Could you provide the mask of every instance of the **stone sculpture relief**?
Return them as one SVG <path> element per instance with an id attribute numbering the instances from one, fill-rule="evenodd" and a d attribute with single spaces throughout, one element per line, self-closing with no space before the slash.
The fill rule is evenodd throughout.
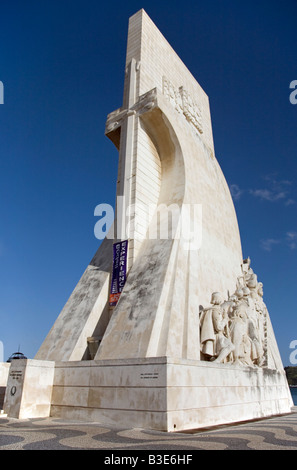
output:
<path id="1" fill-rule="evenodd" d="M 263 299 L 263 284 L 257 280 L 257 277 L 250 266 L 250 260 L 249 258 L 242 263 L 242 274 L 237 280 L 237 287 L 235 292 L 230 296 L 228 292 L 228 300 L 224 300 L 222 296 L 219 292 L 213 292 L 211 299 L 211 306 L 207 308 L 202 308 L 200 315 L 200 339 L 201 359 L 221 363 L 230 363 L 242 365 L 264 367 L 267 362 L 267 336 L 266 329 L 267 309 Z"/>
<path id="2" fill-rule="evenodd" d="M 163 93 L 164 95 L 179 113 L 183 114 L 188 122 L 197 130 L 202 134 L 203 133 L 202 120 L 202 116 L 200 107 L 195 103 L 190 95 L 186 89 L 182 86 L 177 89 L 173 86 L 171 82 L 165 77 L 163 77 Z"/>

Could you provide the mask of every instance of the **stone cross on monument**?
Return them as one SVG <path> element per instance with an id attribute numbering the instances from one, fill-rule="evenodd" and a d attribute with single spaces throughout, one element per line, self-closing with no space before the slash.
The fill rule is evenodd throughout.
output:
<path id="1" fill-rule="evenodd" d="M 135 118 L 136 112 L 132 108 L 135 103 L 136 95 L 136 62 L 133 58 L 126 69 L 126 84 L 123 103 L 123 112 L 121 109 L 112 114 L 107 122 L 106 129 L 106 134 L 110 136 L 111 140 L 115 139 L 114 142 L 119 148 L 119 178 L 117 188 L 117 208 L 116 212 L 117 216 L 115 230 L 115 238 L 119 240 L 123 240 L 131 237 L 127 233 L 127 226 L 126 219 L 129 218 L 129 209 L 132 204 L 132 189 L 134 152 Z M 120 138 L 114 136 L 116 130 L 120 130 Z M 123 206 L 118 208 L 119 203 Z"/>
<path id="2" fill-rule="evenodd" d="M 117 188 L 117 213 L 114 238 L 109 236 L 103 241 L 41 346 L 34 360 L 34 367 L 49 367 L 53 385 L 50 412 L 52 416 L 91 419 L 107 424 L 116 424 L 174 431 L 240 421 L 289 412 L 292 402 L 268 311 L 263 299 L 263 286 L 252 269 L 250 259 L 243 260 L 240 236 L 232 197 L 215 154 L 208 97 L 143 9 L 129 19 L 123 106 L 108 116 L 105 132 L 120 152 Z M 127 274 L 124 287 L 114 308 L 110 308 L 109 297 L 113 274 L 114 246 L 128 240 Z"/>

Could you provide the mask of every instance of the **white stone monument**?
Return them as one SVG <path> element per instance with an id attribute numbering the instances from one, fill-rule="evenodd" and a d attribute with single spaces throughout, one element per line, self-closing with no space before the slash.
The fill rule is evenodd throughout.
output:
<path id="1" fill-rule="evenodd" d="M 111 232 L 102 243 L 35 357 L 35 361 L 53 363 L 55 368 L 50 403 L 50 415 L 67 418 L 92 419 L 103 423 L 175 431 L 241 421 L 290 412 L 292 401 L 267 309 L 263 300 L 263 289 L 251 267 L 250 259 L 243 260 L 237 220 L 230 192 L 215 155 L 208 97 L 183 63 L 144 11 L 140 10 L 130 18 L 126 61 L 123 106 L 107 117 L 106 134 L 120 151 L 117 190 L 117 215 Z"/>

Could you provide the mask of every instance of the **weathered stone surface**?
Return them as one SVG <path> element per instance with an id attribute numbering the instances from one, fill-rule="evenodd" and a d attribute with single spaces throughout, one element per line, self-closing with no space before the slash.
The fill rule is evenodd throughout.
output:
<path id="1" fill-rule="evenodd" d="M 102 424 L 149 428 L 167 431 L 178 431 L 241 421 L 280 414 L 287 413 L 292 405 L 289 391 L 284 372 L 237 365 L 209 363 L 203 361 L 181 360 L 165 357 L 154 358 L 56 363 L 56 367 L 51 412 L 52 416 L 66 418 L 98 421 Z"/>

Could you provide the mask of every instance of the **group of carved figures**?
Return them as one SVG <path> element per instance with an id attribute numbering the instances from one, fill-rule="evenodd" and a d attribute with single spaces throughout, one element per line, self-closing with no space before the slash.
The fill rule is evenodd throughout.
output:
<path id="1" fill-rule="evenodd" d="M 200 343 L 202 360 L 208 360 L 221 363 L 233 363 L 241 365 L 256 366 L 265 366 L 266 362 L 266 330 L 267 310 L 263 298 L 263 287 L 262 283 L 257 281 L 257 276 L 250 267 L 250 260 L 249 258 L 242 263 L 242 274 L 237 280 L 237 288 L 233 295 L 229 296 L 228 300 L 224 300 L 222 296 L 219 292 L 213 292 L 211 299 L 211 307 L 201 310 L 200 315 Z"/>

